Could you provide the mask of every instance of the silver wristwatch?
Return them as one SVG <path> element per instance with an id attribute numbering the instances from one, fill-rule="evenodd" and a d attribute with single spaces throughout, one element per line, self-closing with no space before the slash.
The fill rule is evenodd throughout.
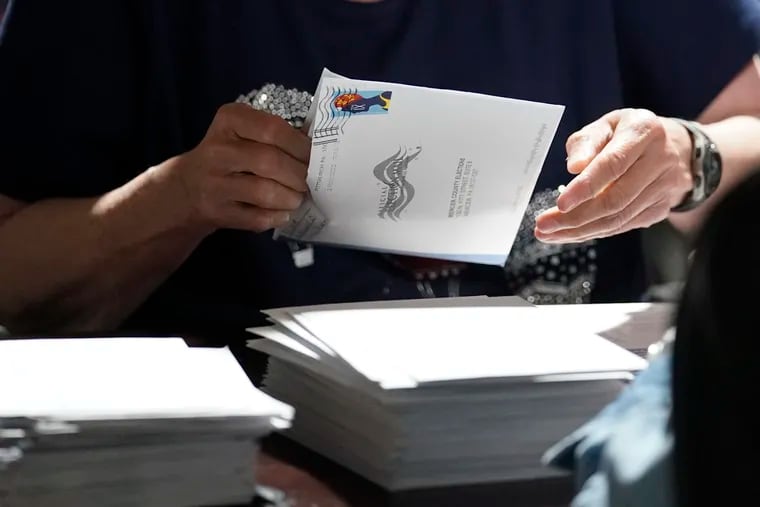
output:
<path id="1" fill-rule="evenodd" d="M 722 172 L 722 159 L 718 148 L 702 129 L 698 123 L 676 118 L 672 118 L 687 129 L 692 141 L 692 148 L 691 169 L 693 177 L 693 189 L 682 202 L 670 210 L 676 212 L 688 211 L 697 207 L 714 193 L 720 183 Z"/>

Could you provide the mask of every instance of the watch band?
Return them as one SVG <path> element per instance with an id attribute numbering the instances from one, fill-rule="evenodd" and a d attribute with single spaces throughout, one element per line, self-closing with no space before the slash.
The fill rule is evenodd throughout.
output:
<path id="1" fill-rule="evenodd" d="M 711 195 L 717 186 L 715 178 L 720 179 L 720 160 L 716 146 L 700 127 L 698 123 L 677 118 L 671 118 L 686 128 L 692 141 L 691 171 L 693 178 L 693 186 L 691 191 L 681 203 L 670 209 L 674 212 L 682 212 L 691 210 L 697 207 Z"/>

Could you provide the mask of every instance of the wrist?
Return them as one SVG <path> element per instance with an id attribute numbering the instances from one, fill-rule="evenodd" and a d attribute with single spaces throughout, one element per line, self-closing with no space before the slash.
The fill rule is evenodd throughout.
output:
<path id="1" fill-rule="evenodd" d="M 663 118 L 668 136 L 673 145 L 677 155 L 677 161 L 678 171 L 682 173 L 684 177 L 682 180 L 689 183 L 681 188 L 675 189 L 676 193 L 670 204 L 674 207 L 687 200 L 690 196 L 692 192 L 694 184 L 694 174 L 692 168 L 692 157 L 694 146 L 694 141 L 692 136 L 688 129 L 681 123 L 671 118 Z"/>
<path id="2" fill-rule="evenodd" d="M 684 127 L 690 136 L 691 142 L 690 172 L 691 176 L 691 190 L 684 199 L 670 209 L 674 212 L 683 212 L 692 210 L 703 204 L 718 188 L 722 174 L 722 158 L 717 146 L 698 123 L 675 118 L 673 121 Z"/>
<path id="3" fill-rule="evenodd" d="M 181 179 L 177 177 L 177 162 L 175 157 L 145 171 L 122 186 L 96 199 L 91 210 L 92 216 L 103 224 L 104 234 L 114 233 L 118 235 L 124 234 L 128 231 L 131 242 L 142 243 L 167 235 L 184 237 L 193 242 L 199 241 L 212 232 L 214 228 L 198 219 L 189 203 L 182 186 Z"/>
<path id="4" fill-rule="evenodd" d="M 194 232 L 200 235 L 205 236 L 214 232 L 217 228 L 215 224 L 207 219 L 199 210 L 187 184 L 186 173 L 187 169 L 183 154 L 171 158 L 156 166 L 151 167 L 144 173 L 151 183 L 163 208 L 166 222 L 175 228 Z"/>

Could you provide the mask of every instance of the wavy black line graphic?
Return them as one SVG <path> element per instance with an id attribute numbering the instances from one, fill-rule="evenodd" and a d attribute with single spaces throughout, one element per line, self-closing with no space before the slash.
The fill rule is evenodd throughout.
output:
<path id="1" fill-rule="evenodd" d="M 321 98 L 319 99 L 318 106 L 320 121 L 315 127 L 314 134 L 314 138 L 319 138 L 337 136 L 339 132 L 344 134 L 344 127 L 352 115 L 351 113 L 347 113 L 335 114 L 331 105 L 334 98 L 343 93 L 356 93 L 349 90 L 344 90 L 340 88 L 332 87 L 327 87 Z"/>
<path id="2" fill-rule="evenodd" d="M 395 153 L 375 166 L 372 172 L 376 179 L 384 185 L 378 210 L 378 216 L 383 219 L 400 220 L 403 212 L 415 197 L 415 187 L 406 179 L 410 162 L 417 158 L 422 150 L 421 146 L 412 149 L 401 147 Z"/>
<path id="3" fill-rule="evenodd" d="M 354 114 L 346 111 L 345 113 L 335 115 L 338 129 L 343 135 L 344 131 L 344 127 Z M 337 89 L 330 102 L 330 110 L 331 114 L 333 113 L 332 104 L 334 98 L 344 93 L 358 93 L 358 89 L 354 88 L 354 89 L 343 90 L 341 89 Z"/>
<path id="4" fill-rule="evenodd" d="M 329 89 L 319 100 L 318 104 L 318 108 L 320 120 L 314 129 L 317 131 L 322 131 L 326 128 L 329 121 L 329 107 L 328 105 L 332 94 Z"/>

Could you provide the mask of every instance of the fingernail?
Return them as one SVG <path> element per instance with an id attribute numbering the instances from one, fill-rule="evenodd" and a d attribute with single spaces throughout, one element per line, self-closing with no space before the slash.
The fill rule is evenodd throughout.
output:
<path id="1" fill-rule="evenodd" d="M 567 164 L 568 168 L 582 162 L 587 162 L 593 155 L 593 151 L 590 146 L 584 144 L 578 148 L 574 149 L 572 153 L 568 155 L 567 160 Z"/>
<path id="2" fill-rule="evenodd" d="M 581 158 L 579 154 L 579 152 L 575 151 L 567 157 L 567 164 L 568 168 L 576 164 Z"/>
<path id="3" fill-rule="evenodd" d="M 576 200 L 567 197 L 566 192 L 563 192 L 557 200 L 557 206 L 560 211 L 564 213 L 568 212 L 574 209 L 578 204 Z"/>
<path id="4" fill-rule="evenodd" d="M 552 219 L 546 219 L 539 221 L 537 219 L 536 226 L 537 230 L 542 233 L 546 234 L 554 232 L 560 228 L 559 224 L 556 220 Z"/>
<path id="5" fill-rule="evenodd" d="M 543 243 L 554 243 L 557 241 L 551 236 L 541 236 L 541 232 L 537 230 L 534 233 L 534 234 L 537 240 Z"/>

